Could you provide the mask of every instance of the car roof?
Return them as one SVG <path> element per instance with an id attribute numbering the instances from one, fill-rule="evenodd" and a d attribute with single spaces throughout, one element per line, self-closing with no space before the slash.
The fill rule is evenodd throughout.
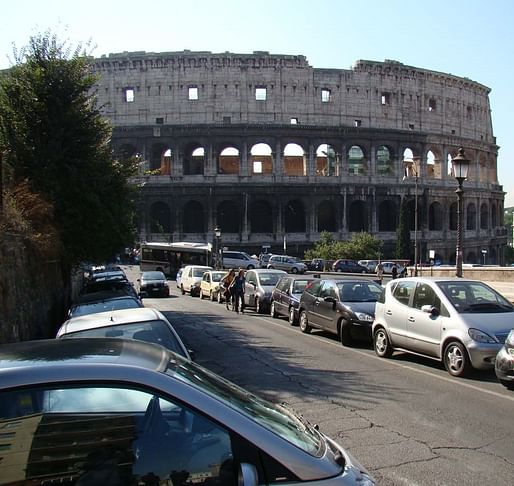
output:
<path id="1" fill-rule="evenodd" d="M 156 320 L 167 320 L 163 314 L 156 309 L 147 307 L 140 307 L 142 308 L 123 309 L 84 315 L 70 318 L 62 325 L 58 332 L 58 335 L 89 329 L 97 328 L 116 325 L 129 324 L 135 322 L 142 322 Z"/>
<path id="2" fill-rule="evenodd" d="M 124 291 L 120 289 L 115 290 L 105 290 L 88 293 L 80 295 L 74 303 L 74 306 L 83 304 L 87 304 L 97 302 L 101 302 L 113 300 L 124 299 L 128 299 L 139 300 L 132 295 L 128 294 Z"/>
<path id="3" fill-rule="evenodd" d="M 416 277 L 406 277 L 399 279 L 389 281 L 388 283 L 393 282 L 411 281 L 422 282 L 428 281 L 437 283 L 438 282 L 448 282 L 469 283 L 481 283 L 485 284 L 486 283 L 479 280 L 473 279 L 468 279 L 457 277 L 431 276 L 433 277 L 427 276 L 428 277 L 421 276 Z"/>

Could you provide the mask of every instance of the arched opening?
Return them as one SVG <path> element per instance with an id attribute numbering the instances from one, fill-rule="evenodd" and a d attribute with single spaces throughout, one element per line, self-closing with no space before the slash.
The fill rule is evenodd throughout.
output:
<path id="1" fill-rule="evenodd" d="M 216 220 L 218 225 L 224 233 L 240 233 L 241 217 L 239 207 L 234 201 L 227 200 L 220 203 L 217 208 L 217 218 Z"/>
<path id="2" fill-rule="evenodd" d="M 482 203 L 482 204 L 480 208 L 480 228 L 483 229 L 488 229 L 489 227 L 488 214 L 488 207 L 486 203 Z"/>
<path id="3" fill-rule="evenodd" d="M 365 175 L 367 172 L 367 163 L 365 155 L 363 149 L 359 146 L 353 144 L 348 151 L 348 166 L 350 175 Z"/>
<path id="4" fill-rule="evenodd" d="M 205 157 L 205 151 L 203 147 L 198 146 L 186 152 L 184 159 L 183 171 L 184 175 L 204 175 Z"/>
<path id="5" fill-rule="evenodd" d="M 339 158 L 334 149 L 331 145 L 327 144 L 322 144 L 317 147 L 316 153 L 316 175 L 325 176 L 339 176 Z"/>
<path id="6" fill-rule="evenodd" d="M 477 215 L 476 206 L 474 203 L 470 203 L 467 205 L 466 214 L 466 229 L 469 230 L 475 230 L 476 228 L 476 217 Z"/>
<path id="7" fill-rule="evenodd" d="M 386 232 L 396 231 L 397 223 L 397 211 L 396 206 L 393 201 L 387 200 L 380 203 L 378 210 L 378 223 L 379 231 L 383 232 L 388 231 Z"/>
<path id="8" fill-rule="evenodd" d="M 382 145 L 378 147 L 376 154 L 376 169 L 377 175 L 394 175 L 394 168 L 393 159 L 391 154 L 391 150 L 385 145 Z"/>
<path id="9" fill-rule="evenodd" d="M 436 231 L 441 231 L 443 225 L 442 220 L 443 222 L 443 213 L 441 204 L 438 202 L 433 202 L 429 207 L 429 230 Z"/>
<path id="10" fill-rule="evenodd" d="M 441 179 L 442 175 L 440 159 L 432 150 L 428 150 L 426 157 L 426 170 L 427 178 L 437 179 Z"/>
<path id="11" fill-rule="evenodd" d="M 150 232 L 153 233 L 167 234 L 171 233 L 171 213 L 168 204 L 161 202 L 156 202 L 151 205 L 150 210 Z"/>
<path id="12" fill-rule="evenodd" d="M 291 200 L 286 203 L 284 210 L 284 229 L 286 233 L 294 233 L 305 232 L 306 226 L 306 220 L 304 206 L 302 201 L 298 200 Z"/>
<path id="13" fill-rule="evenodd" d="M 238 148 L 232 147 L 227 147 L 222 150 L 218 158 L 218 174 L 239 174 L 240 168 L 240 154 Z"/>
<path id="14" fill-rule="evenodd" d="M 273 233 L 273 211 L 271 205 L 267 201 L 261 200 L 257 200 L 251 204 L 249 214 L 250 231 L 253 233 Z"/>
<path id="15" fill-rule="evenodd" d="M 336 219 L 334 203 L 331 201 L 327 200 L 321 202 L 318 207 L 318 213 L 317 217 L 318 221 L 318 232 L 326 231 L 331 232 L 336 232 Z"/>
<path id="16" fill-rule="evenodd" d="M 458 206 L 457 202 L 452 202 L 449 208 L 449 230 L 454 231 L 456 231 L 458 226 L 458 216 L 457 214 Z"/>
<path id="17" fill-rule="evenodd" d="M 252 146 L 250 153 L 249 168 L 251 174 L 259 175 L 262 174 L 272 174 L 273 170 L 273 164 L 272 151 L 271 147 L 267 144 L 263 143 L 259 143 Z"/>
<path id="18" fill-rule="evenodd" d="M 203 206 L 200 202 L 196 201 L 190 201 L 184 206 L 183 213 L 183 233 L 205 233 L 205 221 L 204 210 Z"/>
<path id="19" fill-rule="evenodd" d="M 294 143 L 290 143 L 285 146 L 283 154 L 283 158 L 284 174 L 290 176 L 305 176 L 307 172 L 307 162 L 304 149 L 299 145 Z"/>
<path id="20" fill-rule="evenodd" d="M 368 220 L 367 205 L 364 201 L 358 200 L 352 202 L 349 206 L 349 232 L 355 232 L 368 231 Z"/>

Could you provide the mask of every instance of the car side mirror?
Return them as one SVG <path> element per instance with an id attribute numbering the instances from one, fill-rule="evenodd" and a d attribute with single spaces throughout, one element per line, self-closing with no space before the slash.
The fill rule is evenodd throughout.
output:
<path id="1" fill-rule="evenodd" d="M 440 312 L 438 308 L 434 306 L 430 305 L 423 305 L 421 308 L 422 311 L 431 315 L 431 316 L 435 317 L 439 316 Z"/>
<path id="2" fill-rule="evenodd" d="M 334 297 L 328 296 L 324 298 L 324 301 L 327 302 L 334 304 L 336 303 L 336 299 Z"/>
<path id="3" fill-rule="evenodd" d="M 253 464 L 242 462 L 239 467 L 238 478 L 237 482 L 238 486 L 258 486 L 258 476 L 256 467 Z"/>

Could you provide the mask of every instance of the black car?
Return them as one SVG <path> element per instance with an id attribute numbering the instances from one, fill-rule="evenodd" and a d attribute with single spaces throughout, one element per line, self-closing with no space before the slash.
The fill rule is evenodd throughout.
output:
<path id="1" fill-rule="evenodd" d="M 70 318 L 89 314 L 123 309 L 143 307 L 141 300 L 133 295 L 128 295 L 122 290 L 115 290 L 111 291 L 105 291 L 93 292 L 81 295 L 69 310 L 68 315 Z"/>
<path id="2" fill-rule="evenodd" d="M 368 273 L 368 269 L 364 266 L 361 265 L 354 261 L 345 259 L 336 260 L 332 266 L 332 271 L 336 272 L 357 273 Z"/>
<path id="3" fill-rule="evenodd" d="M 298 319 L 298 310 L 301 295 L 307 286 L 316 277 L 312 276 L 292 276 L 288 275 L 281 278 L 273 290 L 271 297 L 270 312 L 272 317 L 287 316 L 290 324 L 292 325 L 296 323 Z"/>
<path id="4" fill-rule="evenodd" d="M 382 287 L 370 279 L 360 278 L 362 279 L 325 279 L 313 280 L 305 289 L 300 299 L 299 314 L 301 331 L 308 334 L 312 328 L 319 328 L 337 334 L 342 344 L 346 346 L 351 345 L 356 338 L 361 338 L 371 341 L 372 336 L 371 329 L 374 317 L 376 303 L 383 291 Z"/>
<path id="5" fill-rule="evenodd" d="M 169 297 L 170 294 L 169 287 L 166 277 L 162 271 L 147 271 L 146 272 L 142 272 L 140 278 L 137 280 L 139 284 L 139 293 L 141 297 L 152 297 L 156 296 L 165 297 Z"/>

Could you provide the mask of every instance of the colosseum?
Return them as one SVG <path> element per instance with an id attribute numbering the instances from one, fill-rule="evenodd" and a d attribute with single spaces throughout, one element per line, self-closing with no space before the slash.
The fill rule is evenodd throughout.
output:
<path id="1" fill-rule="evenodd" d="M 467 78 L 405 65 L 397 61 L 357 61 L 351 69 L 313 68 L 303 55 L 275 55 L 264 51 L 247 54 L 182 51 L 158 53 L 136 52 L 113 54 L 92 60 L 97 79 L 97 95 L 104 114 L 113 125 L 112 147 L 120 155 L 139 158 L 139 228 L 141 241 L 213 241 L 214 227 L 220 227 L 224 247 L 258 253 L 264 248 L 300 256 L 319 239 L 320 232 L 329 231 L 339 240 L 348 240 L 353 232 L 367 231 L 383 241 L 385 256 L 393 256 L 401 202 L 406 201 L 413 239 L 418 241 L 420 261 L 427 261 L 430 254 L 445 264 L 455 262 L 458 216 L 456 195 L 457 183 L 452 173 L 452 161 L 461 146 L 471 164 L 464 188 L 462 221 L 465 263 L 480 263 L 487 249 L 487 263 L 503 263 L 503 249 L 508 239 L 503 225 L 504 193 L 497 177 L 498 146 L 493 133 L 488 87 Z"/>

